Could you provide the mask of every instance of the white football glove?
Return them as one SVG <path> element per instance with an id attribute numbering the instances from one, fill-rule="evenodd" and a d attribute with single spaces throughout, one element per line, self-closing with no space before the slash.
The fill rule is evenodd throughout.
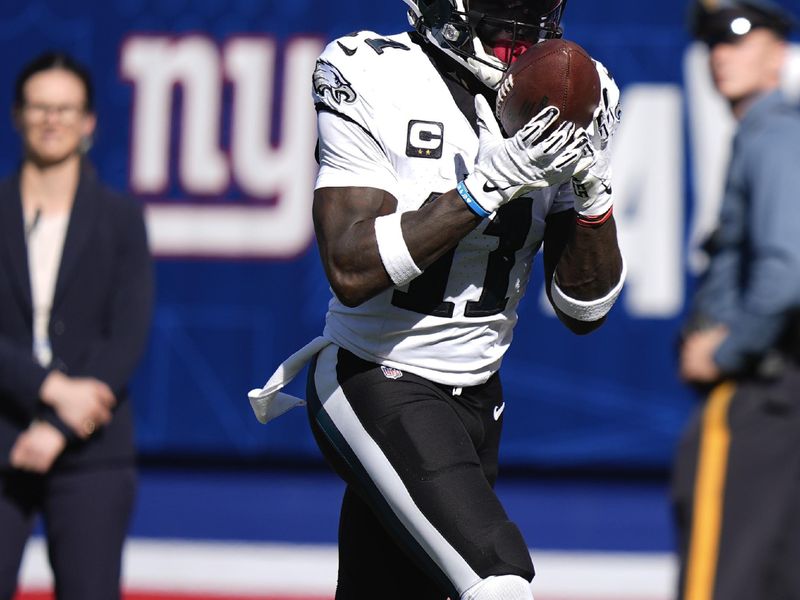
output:
<path id="1" fill-rule="evenodd" d="M 579 216 L 586 217 L 590 219 L 604 215 L 613 205 L 611 178 L 611 164 L 608 145 L 602 150 L 595 146 L 595 139 L 591 139 L 584 150 L 595 159 L 589 168 L 576 172 L 571 181 L 574 195 L 574 209 Z"/>
<path id="2" fill-rule="evenodd" d="M 593 116 L 593 123 L 590 129 L 590 135 L 596 136 L 594 140 L 595 148 L 604 150 L 616 131 L 621 118 L 620 91 L 615 81 L 607 69 L 602 63 L 595 61 L 595 66 L 601 83 L 601 93 L 600 102 Z"/>
<path id="3" fill-rule="evenodd" d="M 595 64 L 601 84 L 601 95 L 600 102 L 594 114 L 593 121 L 589 129 L 590 142 L 586 150 L 595 156 L 595 162 L 586 170 L 577 170 L 572 179 L 572 185 L 575 199 L 574 208 L 578 215 L 591 219 L 604 215 L 613 205 L 611 178 L 611 141 L 620 121 L 621 112 L 619 103 L 620 95 L 619 89 L 607 69 L 597 61 Z"/>
<path id="4" fill-rule="evenodd" d="M 464 181 L 459 183 L 458 190 L 464 200 L 477 215 L 488 216 L 504 204 L 535 189 L 561 185 L 577 172 L 587 170 L 595 160 L 590 152 L 585 151 L 590 142 L 587 132 L 566 121 L 547 137 L 543 134 L 558 117 L 560 111 L 555 107 L 547 107 L 534 117 L 512 137 L 504 138 L 490 106 L 481 94 L 474 99 L 479 129 L 479 147 L 473 170 Z"/>

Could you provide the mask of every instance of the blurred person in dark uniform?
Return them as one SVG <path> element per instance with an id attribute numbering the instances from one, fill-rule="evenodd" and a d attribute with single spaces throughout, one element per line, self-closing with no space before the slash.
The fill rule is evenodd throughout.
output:
<path id="1" fill-rule="evenodd" d="M 708 396 L 679 443 L 673 479 L 673 494 L 679 531 L 680 575 L 678 598 L 685 600 L 787 600 L 800 598 L 800 316 L 800 111 L 779 89 L 793 18 L 783 7 L 768 0 L 705 0 L 692 5 L 693 35 L 708 45 L 712 80 L 738 122 L 717 229 L 705 245 L 710 258 L 709 267 L 699 284 L 685 328 L 680 353 L 680 377 Z"/>
<path id="2" fill-rule="evenodd" d="M 133 505 L 136 484 L 131 410 L 125 389 L 143 350 L 150 323 L 153 291 L 151 260 L 140 206 L 103 186 L 84 155 L 95 128 L 91 81 L 87 70 L 65 54 L 46 53 L 25 66 L 16 80 L 13 115 L 24 153 L 19 170 L 0 183 L 0 599 L 9 600 L 14 594 L 22 553 L 38 514 L 42 514 L 58 600 L 112 600 L 120 597 L 121 552 Z"/>

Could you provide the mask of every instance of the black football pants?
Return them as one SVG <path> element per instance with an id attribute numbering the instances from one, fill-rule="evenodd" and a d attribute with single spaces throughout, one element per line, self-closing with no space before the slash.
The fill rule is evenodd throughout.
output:
<path id="1" fill-rule="evenodd" d="M 502 389 L 496 374 L 485 384 L 459 390 L 436 384 L 420 377 L 369 363 L 332 344 L 318 354 L 310 369 L 307 395 L 311 425 L 323 454 L 347 483 L 340 519 L 338 600 L 444 600 L 447 596 L 455 600 L 468 588 L 489 575 L 518 575 L 531 581 L 533 570 L 528 549 L 517 527 L 510 521 L 493 490 L 503 410 Z"/>

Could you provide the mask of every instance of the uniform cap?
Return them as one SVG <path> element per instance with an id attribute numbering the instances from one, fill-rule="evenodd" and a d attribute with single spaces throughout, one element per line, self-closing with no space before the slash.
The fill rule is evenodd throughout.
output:
<path id="1" fill-rule="evenodd" d="M 694 37 L 711 45 L 721 42 L 734 42 L 754 29 L 759 28 L 770 29 L 783 38 L 787 38 L 791 30 L 797 23 L 793 15 L 773 0 L 693 0 L 690 16 L 690 28 Z"/>

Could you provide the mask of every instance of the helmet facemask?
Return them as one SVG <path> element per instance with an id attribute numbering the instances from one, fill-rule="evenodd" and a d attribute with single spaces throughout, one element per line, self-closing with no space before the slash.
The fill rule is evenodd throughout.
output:
<path id="1" fill-rule="evenodd" d="M 509 65 L 528 47 L 545 39 L 561 37 L 563 32 L 559 24 L 567 0 L 439 0 L 434 2 L 423 0 L 404 0 L 413 9 L 409 11 L 410 22 L 416 29 L 453 58 L 465 66 L 481 81 L 490 88 L 496 89 Z"/>

